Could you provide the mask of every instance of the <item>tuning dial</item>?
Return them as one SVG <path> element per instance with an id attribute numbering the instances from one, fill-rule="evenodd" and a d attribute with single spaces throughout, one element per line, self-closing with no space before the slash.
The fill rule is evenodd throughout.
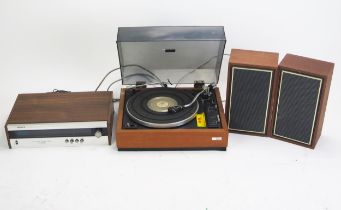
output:
<path id="1" fill-rule="evenodd" d="M 95 133 L 95 135 L 98 139 L 99 138 L 102 136 L 102 132 L 99 130 L 98 129 Z"/>

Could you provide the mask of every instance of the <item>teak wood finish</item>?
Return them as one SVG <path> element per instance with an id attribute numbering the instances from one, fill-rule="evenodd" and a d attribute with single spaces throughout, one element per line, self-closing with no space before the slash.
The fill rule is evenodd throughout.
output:
<path id="1" fill-rule="evenodd" d="M 324 119 L 328 98 L 333 72 L 334 67 L 334 63 L 318 60 L 301 56 L 291 54 L 287 54 L 282 60 L 278 67 L 278 71 L 274 87 L 275 90 L 273 106 L 273 110 L 271 120 L 270 134 L 272 138 L 281 140 L 309 148 L 314 149 L 321 135 Z M 321 87 L 316 116 L 311 142 L 311 144 L 309 145 L 277 136 L 273 135 L 274 124 L 279 93 L 279 89 L 281 77 L 281 73 L 283 70 L 308 76 L 316 77 L 322 79 L 322 87 Z"/>
<path id="2" fill-rule="evenodd" d="M 235 67 L 249 68 L 269 70 L 273 72 L 272 75 L 271 87 L 270 94 L 270 98 L 268 106 L 268 111 L 267 115 L 266 124 L 265 134 L 245 131 L 235 130 L 230 129 L 229 131 L 234 133 L 238 133 L 251 135 L 264 136 L 270 136 L 270 123 L 272 115 L 273 108 L 271 105 L 273 102 L 274 88 L 275 84 L 275 80 L 277 73 L 279 54 L 274 52 L 255 51 L 251 50 L 236 49 L 232 49 L 230 55 L 228 67 L 227 89 L 226 94 L 226 100 L 225 111 L 227 122 L 229 118 L 230 100 L 230 96 L 232 81 L 231 82 L 232 76 L 232 68 Z"/>
<path id="3" fill-rule="evenodd" d="M 108 91 L 99 91 L 97 92 L 75 92 L 55 93 L 57 92 L 47 93 L 19 94 L 12 109 L 5 126 L 6 133 L 9 147 L 11 148 L 7 127 L 8 124 L 19 124 L 42 123 L 51 123 L 74 122 L 106 121 L 107 121 L 108 134 L 109 140 L 108 144 L 111 145 L 113 118 L 113 93 Z"/>
<path id="4" fill-rule="evenodd" d="M 222 150 L 226 150 L 228 142 L 228 131 L 219 90 L 217 87 L 215 91 L 219 111 L 219 115 L 221 120 L 222 128 L 194 129 L 183 129 L 179 128 L 165 129 L 156 129 L 152 128 L 148 129 L 122 129 L 123 117 L 125 109 L 125 89 L 122 89 L 120 95 L 121 100 L 120 100 L 117 123 L 116 130 L 116 141 L 118 150 L 192 150 L 209 149 Z M 222 140 L 212 140 L 212 137 L 222 137 Z"/>

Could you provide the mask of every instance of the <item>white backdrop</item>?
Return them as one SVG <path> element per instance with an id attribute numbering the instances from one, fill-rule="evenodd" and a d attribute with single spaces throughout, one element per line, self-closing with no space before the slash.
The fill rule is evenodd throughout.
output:
<path id="1" fill-rule="evenodd" d="M 243 209 L 340 209 L 341 170 L 340 107 L 341 76 L 338 67 L 341 62 L 341 6 L 340 1 L 315 0 L 307 1 L 290 0 L 280 1 L 265 0 L 255 1 L 200 1 L 196 0 L 148 1 L 60 0 L 56 1 L 32 0 L 0 0 L 0 122 L 3 126 L 18 93 L 47 92 L 55 88 L 77 91 L 93 90 L 107 71 L 119 65 L 115 43 L 118 26 L 217 25 L 224 25 L 227 36 L 226 54 L 233 48 L 280 52 L 280 60 L 286 52 L 324 60 L 336 63 L 322 137 L 315 151 L 272 139 L 231 134 L 227 152 L 210 151 L 156 152 L 117 152 L 115 142 L 112 146 L 68 148 L 24 149 L 8 150 L 3 128 L 0 135 L 0 209 L 147 209 L 182 209 L 186 210 Z M 219 85 L 225 96 L 227 59 L 224 59 Z M 108 81 L 112 81 L 120 75 L 117 71 Z M 115 95 L 119 90 L 119 86 L 115 86 Z"/>

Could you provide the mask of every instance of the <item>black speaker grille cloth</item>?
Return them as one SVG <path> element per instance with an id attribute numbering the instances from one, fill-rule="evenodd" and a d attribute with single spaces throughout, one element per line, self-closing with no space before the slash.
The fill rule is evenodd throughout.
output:
<path id="1" fill-rule="evenodd" d="M 277 114 L 274 134 L 308 144 L 310 144 L 311 135 L 313 127 L 316 106 L 318 102 L 319 93 L 321 84 L 321 80 L 311 78 L 284 72 L 283 71 Z"/>
<path id="2" fill-rule="evenodd" d="M 234 68 L 233 75 L 233 79 L 231 99 L 230 110 L 229 128 L 233 129 L 240 130 L 255 132 L 265 133 L 265 119 L 266 117 L 271 77 L 272 72 L 268 71 L 251 70 L 247 70 L 238 68 Z"/>

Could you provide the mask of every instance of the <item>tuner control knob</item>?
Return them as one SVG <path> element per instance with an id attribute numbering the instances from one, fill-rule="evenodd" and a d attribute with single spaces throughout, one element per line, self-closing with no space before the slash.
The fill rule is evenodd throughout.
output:
<path id="1" fill-rule="evenodd" d="M 98 129 L 95 133 L 95 137 L 100 138 L 102 136 L 102 132 L 99 130 Z"/>

